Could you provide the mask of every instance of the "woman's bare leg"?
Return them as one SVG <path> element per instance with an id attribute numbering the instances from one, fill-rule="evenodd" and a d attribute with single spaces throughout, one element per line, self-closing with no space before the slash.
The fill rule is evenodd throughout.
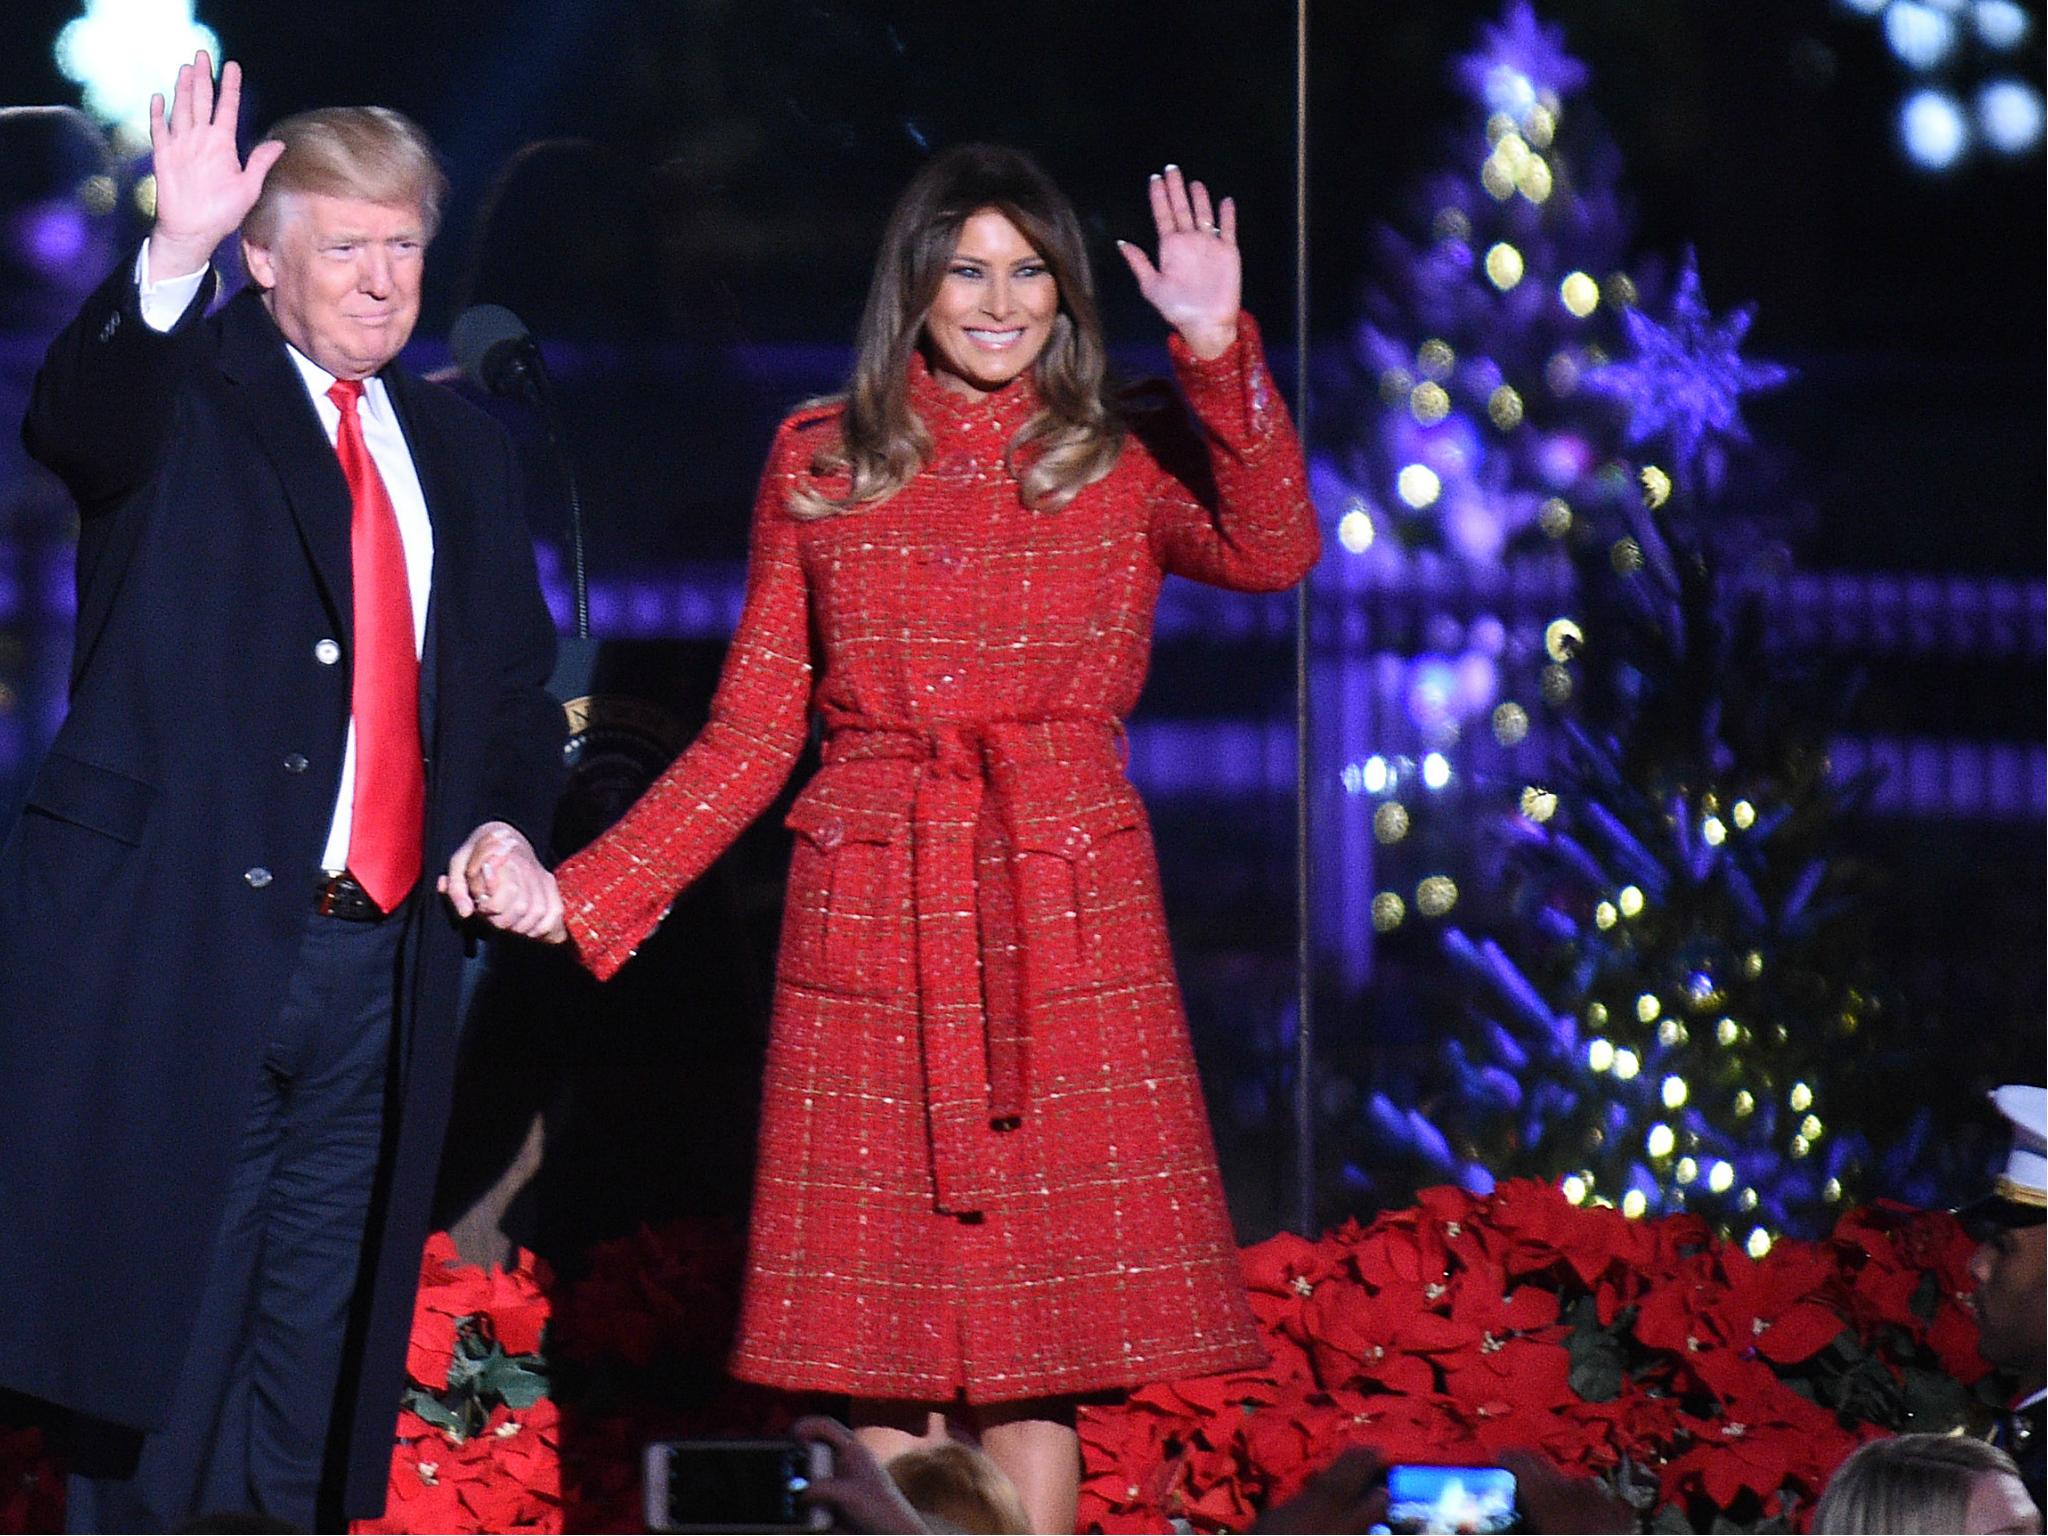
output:
<path id="1" fill-rule="evenodd" d="M 1064 1399 L 1048 1399 L 1014 1404 L 990 1405 L 975 1410 L 981 1447 L 1016 1487 L 1034 1531 L 1044 1536 L 1067 1536 L 1076 1529 L 1081 1458 L 1072 1402 Z"/>

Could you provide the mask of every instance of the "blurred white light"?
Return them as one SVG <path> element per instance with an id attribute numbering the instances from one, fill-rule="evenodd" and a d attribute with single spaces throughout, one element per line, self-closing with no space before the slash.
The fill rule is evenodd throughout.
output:
<path id="1" fill-rule="evenodd" d="M 1451 769 L 1447 760 L 1441 753 L 1431 752 L 1423 759 L 1422 772 L 1425 785 L 1432 790 L 1441 790 L 1451 779 Z"/>
<path id="2" fill-rule="evenodd" d="M 1918 70 L 1931 70 L 1947 58 L 1957 42 L 1957 27 L 1952 18 L 1933 5 L 1917 0 L 1896 0 L 1885 12 L 1883 22 L 1888 42 L 1896 56 L 1907 65 Z"/>
<path id="3" fill-rule="evenodd" d="M 1979 37 L 1988 46 L 2003 51 L 2014 47 L 2026 37 L 2030 28 L 2030 18 L 2022 7 L 2011 0 L 1977 0 L 1972 9 L 1972 18 Z"/>
<path id="4" fill-rule="evenodd" d="M 1903 104 L 1900 115 L 1900 132 L 1906 151 L 1916 163 L 1929 170 L 1941 171 L 1953 166 L 1967 147 L 1969 130 L 1961 108 L 1954 98 L 1941 91 L 1926 89 L 1913 93 Z"/>
<path id="5" fill-rule="evenodd" d="M 1418 510 L 1426 508 L 1436 501 L 1441 492 L 1441 481 L 1437 474 L 1425 464 L 1411 463 L 1400 470 L 1397 476 L 1397 493 L 1406 504 Z"/>
<path id="6" fill-rule="evenodd" d="M 1337 532 L 1339 540 L 1343 547 L 1353 553 L 1363 553 L 1374 543 L 1375 531 L 1370 514 L 1359 507 L 1345 513 L 1339 522 Z"/>
<path id="7" fill-rule="evenodd" d="M 2020 154 L 2042 141 L 2044 117 L 2043 98 L 2035 88 L 2016 79 L 2003 78 L 1989 83 L 1980 90 L 1976 103 L 1977 122 L 1982 135 L 1995 149 L 2008 154 Z"/>
<path id="8" fill-rule="evenodd" d="M 1884 9 L 1889 0 L 1842 0 L 1846 8 L 1867 16 L 1879 15 Z"/>
<path id="9" fill-rule="evenodd" d="M 148 103 L 152 93 L 164 93 L 168 104 L 179 65 L 190 63 L 196 50 L 207 49 L 217 69 L 221 61 L 219 38 L 211 29 L 195 22 L 192 0 L 85 0 L 85 12 L 61 29 L 53 50 L 58 70 L 81 87 L 86 110 L 115 129 L 125 147 L 136 150 L 148 144 Z"/>
<path id="10" fill-rule="evenodd" d="M 1382 756 L 1375 755 L 1368 758 L 1364 766 L 1363 782 L 1366 793 L 1377 794 L 1385 790 L 1391 780 L 1388 764 Z"/>
<path id="11" fill-rule="evenodd" d="M 1708 1178 L 1709 1188 L 1716 1193 L 1724 1193 L 1733 1187 L 1735 1171 L 1730 1163 L 1723 1160 L 1714 1162 L 1709 1171 Z"/>

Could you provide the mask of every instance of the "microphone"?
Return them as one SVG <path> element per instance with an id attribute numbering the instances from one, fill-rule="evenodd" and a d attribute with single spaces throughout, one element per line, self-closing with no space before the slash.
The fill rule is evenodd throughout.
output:
<path id="1" fill-rule="evenodd" d="M 524 323 L 510 310 L 493 303 L 472 306 L 459 315 L 450 331 L 450 348 L 465 379 L 487 393 L 522 401 L 536 408 L 547 428 L 550 444 L 567 493 L 569 550 L 575 637 L 587 641 L 590 633 L 588 588 L 581 499 L 572 458 L 567 450 L 563 426 L 541 352 Z"/>
<path id="2" fill-rule="evenodd" d="M 492 303 L 467 308 L 456 320 L 450 332 L 450 346 L 461 372 L 472 384 L 490 394 L 514 398 L 545 408 L 550 402 L 551 384 L 539 349 L 525 324 L 510 310 Z"/>

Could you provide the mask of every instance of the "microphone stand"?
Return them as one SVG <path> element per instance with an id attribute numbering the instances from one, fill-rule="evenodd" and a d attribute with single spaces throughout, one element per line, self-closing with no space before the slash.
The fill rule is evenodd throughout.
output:
<path id="1" fill-rule="evenodd" d="M 590 639 L 590 619 L 582 502 L 573 458 L 568 449 L 561 414 L 537 343 L 526 337 L 510 365 L 522 386 L 522 392 L 537 407 L 546 428 L 552 453 L 567 494 L 569 548 L 574 636 L 579 642 Z"/>

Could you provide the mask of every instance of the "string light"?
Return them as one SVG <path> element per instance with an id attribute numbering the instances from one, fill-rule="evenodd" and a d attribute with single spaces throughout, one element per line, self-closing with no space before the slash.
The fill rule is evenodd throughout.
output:
<path id="1" fill-rule="evenodd" d="M 1732 1164 L 1724 1160 L 1716 1160 L 1708 1170 L 1707 1181 L 1709 1189 L 1715 1193 L 1725 1193 L 1734 1186 L 1735 1171 Z"/>
<path id="2" fill-rule="evenodd" d="M 1661 1159 L 1670 1156 L 1675 1149 L 1675 1134 L 1667 1123 L 1657 1122 L 1651 1126 L 1646 1138 L 1645 1145 L 1650 1156 L 1654 1159 Z"/>
<path id="3" fill-rule="evenodd" d="M 1443 386 L 1432 379 L 1417 385 L 1410 395 L 1410 410 L 1418 424 L 1431 425 L 1444 419 L 1450 412 L 1451 400 Z"/>
<path id="4" fill-rule="evenodd" d="M 1372 546 L 1376 536 L 1375 526 L 1369 513 L 1360 505 L 1354 505 L 1339 521 L 1337 533 L 1340 544 L 1348 551 L 1355 554 L 1362 554 Z"/>
<path id="5" fill-rule="evenodd" d="M 1533 786 L 1523 788 L 1520 799 L 1520 810 L 1525 817 L 1539 824 L 1547 823 L 1555 813 L 1558 803 L 1557 795 L 1549 790 Z"/>
<path id="6" fill-rule="evenodd" d="M 1581 627 L 1570 617 L 1559 617 L 1546 626 L 1544 640 L 1546 654 L 1555 662 L 1565 662 L 1577 655 L 1583 647 L 1584 637 Z"/>
<path id="7" fill-rule="evenodd" d="M 1599 302 L 1599 286 L 1586 272 L 1574 270 L 1560 282 L 1560 300 L 1566 309 L 1576 317 L 1585 318 L 1593 313 Z"/>
<path id="8" fill-rule="evenodd" d="M 1458 899 L 1457 886 L 1451 878 L 1441 875 L 1425 877 L 1418 885 L 1416 891 L 1416 908 L 1426 916 L 1439 917 L 1450 911 Z"/>
<path id="9" fill-rule="evenodd" d="M 1737 801 L 1731 809 L 1731 817 L 1738 830 L 1747 830 L 1755 824 L 1756 814 L 1754 806 L 1746 799 Z"/>
<path id="10" fill-rule="evenodd" d="M 1676 1110 L 1684 1106 L 1689 1097 L 1689 1088 L 1683 1077 L 1673 1074 L 1665 1076 L 1660 1089 L 1661 1100 L 1667 1109 Z"/>
<path id="11" fill-rule="evenodd" d="M 1632 884 L 1622 888 L 1617 897 L 1617 904 L 1623 917 L 1634 918 L 1641 913 L 1645 904 L 1645 897 L 1639 887 Z"/>
<path id="12" fill-rule="evenodd" d="M 1441 494 L 1441 482 L 1437 474 L 1427 466 L 1419 463 L 1412 463 L 1400 469 L 1396 483 L 1397 493 L 1402 501 L 1416 510 L 1425 509 L 1433 504 Z"/>
<path id="13" fill-rule="evenodd" d="M 1646 1195 L 1640 1189 L 1631 1189 L 1624 1195 L 1621 1205 L 1622 1214 L 1629 1219 L 1638 1219 L 1646 1213 L 1648 1204 Z"/>
<path id="14" fill-rule="evenodd" d="M 1646 1025 L 1655 1021 L 1663 1011 L 1661 1001 L 1654 993 L 1646 992 L 1638 996 L 1635 1007 L 1638 1021 Z"/>
<path id="15" fill-rule="evenodd" d="M 1596 927 L 1603 931 L 1610 929 L 1615 925 L 1619 915 L 1614 905 L 1606 900 L 1595 905 L 1594 918 Z"/>
<path id="16" fill-rule="evenodd" d="M 1523 278 L 1525 267 L 1521 253 L 1512 245 L 1502 242 L 1491 246 L 1485 256 L 1484 264 L 1488 278 L 1498 290 L 1505 292 L 1512 290 Z"/>
<path id="17" fill-rule="evenodd" d="M 1625 1048 L 1618 1048 L 1615 1053 L 1613 1068 L 1614 1075 L 1623 1081 L 1631 1080 L 1637 1076 L 1640 1069 L 1640 1061 L 1635 1051 Z"/>
<path id="18" fill-rule="evenodd" d="M 1587 1060 L 1589 1068 L 1596 1073 L 1605 1073 L 1613 1068 L 1616 1052 L 1612 1042 L 1604 1038 L 1597 1037 L 1588 1043 Z"/>
<path id="19" fill-rule="evenodd" d="M 1375 837 L 1381 844 L 1393 844 L 1404 838 L 1409 830 L 1410 820 L 1406 808 L 1398 802 L 1389 801 L 1380 805 L 1374 815 L 1373 824 Z"/>
<path id="20" fill-rule="evenodd" d="M 1452 775 L 1450 763 L 1442 753 L 1430 752 L 1425 756 L 1422 766 L 1422 775 L 1425 786 L 1432 791 L 1440 791 L 1448 785 Z"/>

